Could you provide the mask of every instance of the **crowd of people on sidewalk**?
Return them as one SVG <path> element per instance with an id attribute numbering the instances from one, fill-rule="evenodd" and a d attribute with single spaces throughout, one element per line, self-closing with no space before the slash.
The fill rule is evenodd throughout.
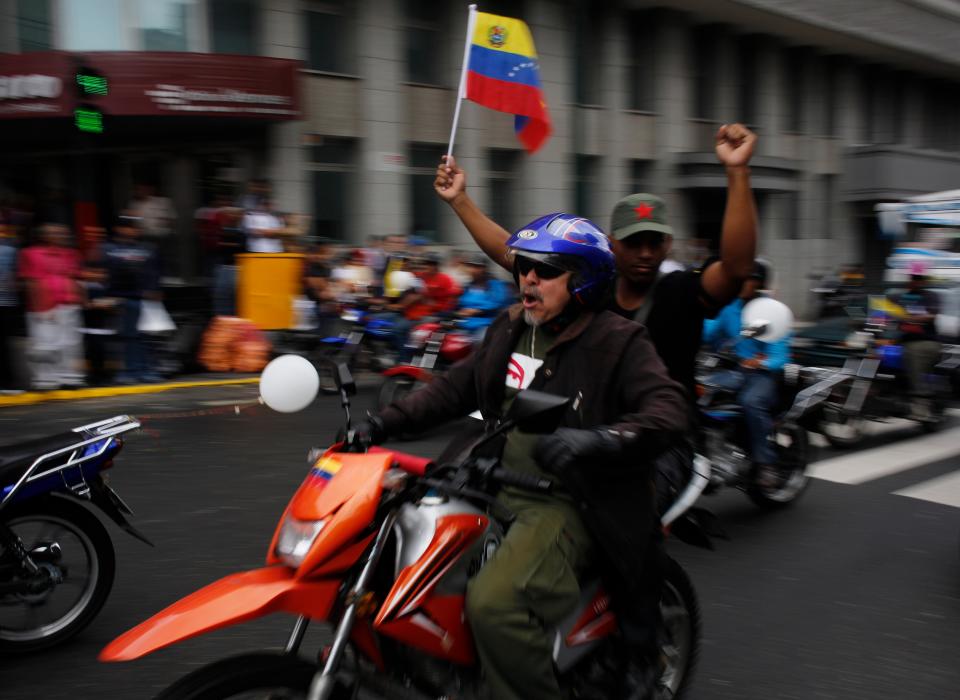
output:
<path id="1" fill-rule="evenodd" d="M 35 390 L 156 382 L 162 379 L 155 356 L 162 336 L 150 330 L 154 311 L 165 314 L 161 280 L 176 267 L 175 215 L 169 200 L 146 185 L 135 188 L 135 196 L 108 228 L 85 226 L 78 232 L 68 225 L 68 209 L 27 212 L 7 206 L 0 210 L 0 392 L 6 395 Z M 277 214 L 272 205 L 270 184 L 254 179 L 240 197 L 218 196 L 195 213 L 194 223 L 203 277 L 209 282 L 209 317 L 237 316 L 237 254 L 289 252 L 304 254 L 302 287 L 317 334 L 335 333 L 343 305 L 360 305 L 392 323 L 398 358 L 402 353 L 408 333 L 418 320 L 439 314 L 455 317 L 462 329 L 479 339 L 498 311 L 516 299 L 508 282 L 492 273 L 483 254 L 437 248 L 424 238 L 395 234 L 369 237 L 364 247 L 346 247 L 333 240 L 312 236 L 304 216 Z"/>

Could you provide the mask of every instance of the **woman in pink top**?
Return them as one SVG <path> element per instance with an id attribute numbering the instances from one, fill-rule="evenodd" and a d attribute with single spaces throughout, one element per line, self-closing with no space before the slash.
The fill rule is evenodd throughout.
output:
<path id="1" fill-rule="evenodd" d="M 83 384 L 82 364 L 81 307 L 81 290 L 78 284 L 81 268 L 81 261 L 78 251 L 67 246 L 69 231 L 65 225 L 48 223 L 42 226 L 40 231 L 41 243 L 23 249 L 19 262 L 19 275 L 25 282 L 26 315 L 30 346 L 28 359 L 33 375 L 34 389 L 54 389 L 60 386 L 79 386 Z"/>

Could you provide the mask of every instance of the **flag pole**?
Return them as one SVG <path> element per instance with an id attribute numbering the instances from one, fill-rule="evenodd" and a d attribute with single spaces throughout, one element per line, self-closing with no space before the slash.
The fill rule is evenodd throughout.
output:
<path id="1" fill-rule="evenodd" d="M 466 95 L 466 81 L 469 59 L 470 48 L 476 19 L 476 4 L 470 4 L 468 8 L 468 19 L 464 50 L 461 73 L 460 82 L 457 93 L 455 108 L 448 146 L 447 155 L 452 157 L 455 135 L 459 118 L 461 104 Z"/>

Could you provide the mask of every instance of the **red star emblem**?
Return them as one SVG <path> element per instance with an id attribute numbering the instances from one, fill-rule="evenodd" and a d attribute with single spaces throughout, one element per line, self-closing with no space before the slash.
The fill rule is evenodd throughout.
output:
<path id="1" fill-rule="evenodd" d="M 638 220 L 643 219 L 647 219 L 651 217 L 654 208 L 644 203 L 643 203 L 638 206 L 634 208 Z"/>

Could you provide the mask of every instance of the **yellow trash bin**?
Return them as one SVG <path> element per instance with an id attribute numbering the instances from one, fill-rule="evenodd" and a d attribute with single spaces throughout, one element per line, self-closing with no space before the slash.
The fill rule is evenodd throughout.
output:
<path id="1" fill-rule="evenodd" d="M 239 316 L 250 320 L 262 330 L 276 330 L 290 328 L 294 323 L 294 299 L 302 293 L 302 274 L 304 259 L 303 254 L 287 253 L 249 253 L 237 255 L 238 273 L 237 288 Z"/>

